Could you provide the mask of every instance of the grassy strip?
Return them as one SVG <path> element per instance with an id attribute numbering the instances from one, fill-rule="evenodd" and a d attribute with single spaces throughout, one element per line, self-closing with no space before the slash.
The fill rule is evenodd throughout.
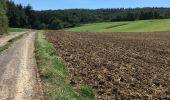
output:
<path id="1" fill-rule="evenodd" d="M 63 61 L 57 56 L 56 55 L 56 51 L 52 44 L 48 42 L 45 38 L 44 33 L 43 31 L 36 33 L 36 52 L 37 64 L 39 68 L 40 72 L 40 77 L 42 81 L 45 98 L 49 100 L 93 100 L 95 95 L 94 94 L 93 89 L 88 86 L 86 86 L 80 89 L 74 89 L 72 85 L 70 85 L 67 79 L 68 73 Z"/>
<path id="2" fill-rule="evenodd" d="M 17 28 L 8 28 L 8 32 L 23 32 L 31 30 L 29 29 Z"/>
<path id="3" fill-rule="evenodd" d="M 12 44 L 14 42 L 22 37 L 23 37 L 24 33 L 23 35 L 20 35 L 8 41 L 8 43 L 1 47 L 0 48 L 0 53 L 9 48 Z"/>
<path id="4" fill-rule="evenodd" d="M 8 43 L 2 47 L 0 47 L 0 53 L 9 48 L 10 44 L 11 43 Z"/>

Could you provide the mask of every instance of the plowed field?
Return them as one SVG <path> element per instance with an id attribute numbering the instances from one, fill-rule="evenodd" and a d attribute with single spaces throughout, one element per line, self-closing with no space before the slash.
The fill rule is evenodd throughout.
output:
<path id="1" fill-rule="evenodd" d="M 170 32 L 150 33 L 84 33 L 64 32 L 50 31 L 46 33 L 48 41 L 53 43 L 57 50 L 57 54 L 61 56 L 65 62 L 69 70 L 70 82 L 73 86 L 78 87 L 86 84 L 90 86 L 95 90 L 96 94 L 96 100 L 110 100 L 119 99 L 123 100 L 130 99 L 141 99 L 145 100 L 152 99 L 161 99 L 170 100 Z"/>

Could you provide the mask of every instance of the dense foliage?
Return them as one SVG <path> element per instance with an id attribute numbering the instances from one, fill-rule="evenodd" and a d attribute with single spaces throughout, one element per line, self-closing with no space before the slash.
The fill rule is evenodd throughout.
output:
<path id="1" fill-rule="evenodd" d="M 7 32 L 8 24 L 8 20 L 6 14 L 6 5 L 5 0 L 0 0 L 0 34 Z"/>
<path id="2" fill-rule="evenodd" d="M 12 1 L 8 1 L 8 11 L 9 23 L 11 27 L 22 27 L 26 28 L 45 29 L 59 29 L 77 26 L 81 24 L 88 23 L 98 22 L 111 21 L 127 21 L 140 20 L 153 19 L 157 19 L 170 18 L 170 8 L 140 8 L 122 9 L 124 8 L 118 9 L 98 9 L 94 10 L 86 9 L 74 9 L 60 10 L 56 10 L 36 11 L 31 9 L 33 8 L 29 5 L 25 7 L 24 7 L 21 5 L 15 5 Z"/>

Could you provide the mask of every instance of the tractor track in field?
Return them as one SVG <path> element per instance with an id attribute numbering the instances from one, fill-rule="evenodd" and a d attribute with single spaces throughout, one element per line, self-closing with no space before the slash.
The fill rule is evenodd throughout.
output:
<path id="1" fill-rule="evenodd" d="M 39 90 L 41 90 L 39 87 L 37 73 L 34 51 L 34 45 L 35 33 L 33 32 L 29 32 L 31 33 L 26 34 L 20 39 L 16 41 L 6 50 L 0 55 L 0 100 L 39 100 L 41 99 Z M 9 41 L 7 37 L 6 39 L 3 40 L 4 42 L 1 42 L 0 45 L 4 45 L 5 44 L 5 41 Z"/>

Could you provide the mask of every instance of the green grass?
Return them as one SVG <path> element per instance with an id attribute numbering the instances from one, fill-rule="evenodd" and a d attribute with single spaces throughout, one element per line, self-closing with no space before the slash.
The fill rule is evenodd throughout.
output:
<path id="1" fill-rule="evenodd" d="M 0 47 L 0 54 L 5 50 L 9 48 L 10 44 L 11 43 L 8 43 L 2 47 Z"/>
<path id="2" fill-rule="evenodd" d="M 166 31 L 170 31 L 170 19 L 160 19 L 158 20 L 146 20 L 132 21 L 116 22 L 107 22 L 99 23 L 89 24 L 81 25 L 83 26 L 67 29 L 65 29 L 65 31 L 82 32 L 153 32 Z"/>
<path id="3" fill-rule="evenodd" d="M 43 31 L 36 33 L 36 52 L 37 64 L 40 71 L 40 77 L 42 81 L 43 85 L 44 95 L 45 93 L 45 99 L 52 100 L 93 100 L 94 98 L 94 93 L 91 87 L 86 86 L 80 89 L 76 89 L 71 85 L 69 83 L 67 79 L 68 75 L 67 68 L 66 68 L 62 59 L 57 56 L 56 51 L 52 44 L 48 42 L 45 38 L 44 31 Z"/>
<path id="4" fill-rule="evenodd" d="M 20 32 L 29 31 L 30 29 L 18 28 L 10 28 L 9 27 L 8 32 Z"/>

